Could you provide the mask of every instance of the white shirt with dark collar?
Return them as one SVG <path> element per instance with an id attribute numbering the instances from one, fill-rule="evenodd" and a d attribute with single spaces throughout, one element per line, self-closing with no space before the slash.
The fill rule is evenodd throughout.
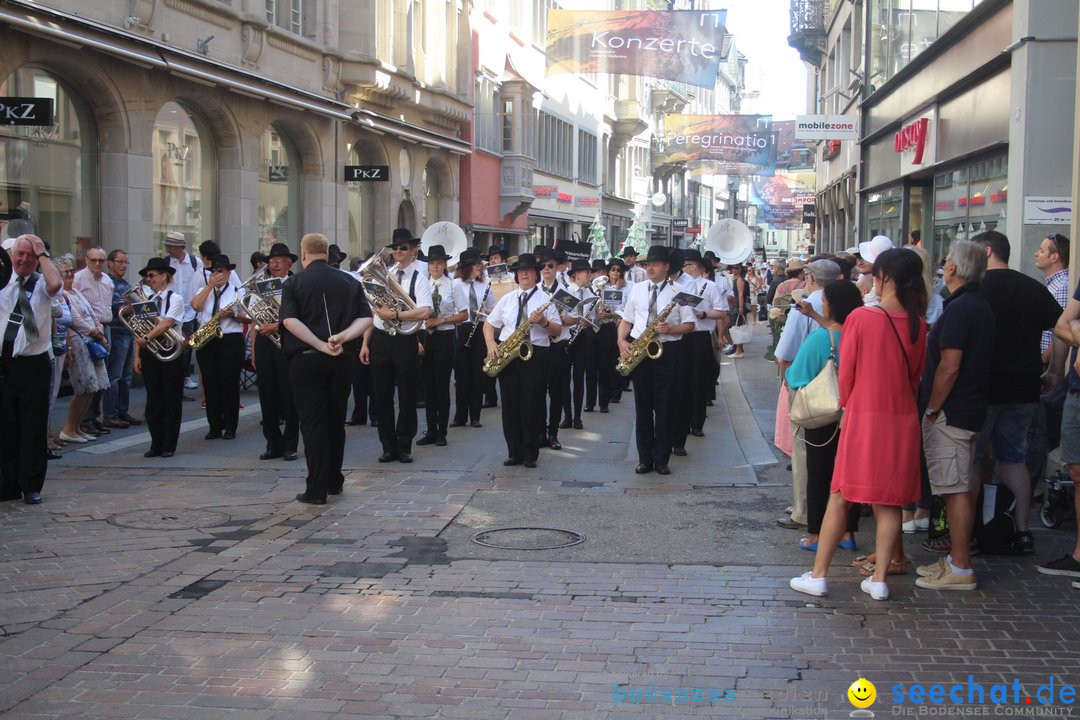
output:
<path id="1" fill-rule="evenodd" d="M 517 288 L 498 301 L 486 321 L 499 331 L 497 337 L 500 342 L 505 341 L 517 328 L 521 295 L 525 294 L 529 296 L 524 313 L 522 313 L 522 322 L 528 319 L 528 315 L 550 301 L 551 297 L 538 286 L 527 292 Z M 530 329 L 529 340 L 535 347 L 549 347 L 551 340 L 546 328 L 539 324 L 534 324 Z M 562 323 L 553 302 L 544 310 L 544 316 L 548 323 Z"/>
<path id="2" fill-rule="evenodd" d="M 650 288 L 654 286 L 652 282 L 642 282 L 634 285 L 629 292 L 620 314 L 623 319 L 632 324 L 630 337 L 636 339 L 647 328 L 649 321 Z M 655 310 L 658 315 L 663 311 L 679 291 L 671 282 L 664 282 L 659 286 Z M 694 321 L 694 315 L 689 307 L 677 306 L 666 318 L 667 325 L 676 325 Z M 657 334 L 657 339 L 662 342 L 680 341 L 682 335 Z"/>
<path id="3" fill-rule="evenodd" d="M 29 357 L 51 352 L 52 317 L 51 312 L 52 297 L 48 294 L 45 277 L 38 273 L 29 301 L 34 315 L 35 325 L 38 331 L 36 340 L 29 342 L 25 334 L 25 328 L 20 326 L 15 337 L 12 352 L 14 357 Z M 20 290 L 18 282 L 20 276 L 13 272 L 8 283 L 0 292 L 0 344 L 5 337 L 12 312 L 16 310 Z"/>
<path id="4" fill-rule="evenodd" d="M 426 263 L 422 271 L 419 267 L 419 263 L 415 262 L 403 267 L 395 265 L 389 269 L 389 276 L 398 281 L 398 271 L 403 272 L 402 278 L 399 282 L 406 294 L 410 295 L 417 307 L 427 307 L 430 311 L 433 307 L 431 297 L 431 286 L 426 271 Z M 374 320 L 374 325 L 377 329 L 387 331 L 388 323 L 375 315 Z"/>
<path id="5" fill-rule="evenodd" d="M 443 318 L 448 318 L 468 308 L 468 300 L 464 286 L 445 275 L 437 280 L 428 278 L 432 291 L 432 297 L 437 292 L 440 298 L 438 317 Z M 452 323 L 441 323 L 429 329 L 436 331 L 450 331 L 456 329 Z M 432 309 L 434 314 L 434 297 L 433 299 Z"/>

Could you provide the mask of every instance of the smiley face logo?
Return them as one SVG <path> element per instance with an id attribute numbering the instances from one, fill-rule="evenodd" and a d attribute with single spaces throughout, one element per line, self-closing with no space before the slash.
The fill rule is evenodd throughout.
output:
<path id="1" fill-rule="evenodd" d="M 853 683 L 849 688 L 847 694 L 850 703 L 857 708 L 866 708 L 873 704 L 876 698 L 876 689 L 874 685 L 864 678 L 860 678 Z"/>

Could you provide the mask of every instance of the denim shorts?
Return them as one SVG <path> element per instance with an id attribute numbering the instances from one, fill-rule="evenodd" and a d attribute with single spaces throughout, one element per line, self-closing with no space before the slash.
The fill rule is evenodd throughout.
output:
<path id="1" fill-rule="evenodd" d="M 1080 464 L 1080 391 L 1068 392 L 1065 400 L 1061 425 L 1061 435 L 1060 442 L 1062 462 L 1067 465 Z"/>
<path id="2" fill-rule="evenodd" d="M 979 463 L 986 457 L 988 443 L 992 448 L 994 457 L 1000 464 L 1026 464 L 1028 429 L 1035 416 L 1038 407 L 1038 403 L 1015 403 L 989 406 L 986 420 L 979 436 L 975 451 L 975 462 Z"/>

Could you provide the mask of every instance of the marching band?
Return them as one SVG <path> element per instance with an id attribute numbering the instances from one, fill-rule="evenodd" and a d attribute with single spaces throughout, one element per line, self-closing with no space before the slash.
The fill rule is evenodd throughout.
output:
<path id="1" fill-rule="evenodd" d="M 219 253 L 193 265 L 190 292 L 174 283 L 178 262 L 152 257 L 140 273 L 144 279 L 121 314 L 136 336 L 136 369 L 145 377 L 151 446 L 145 457 L 170 456 L 176 452 L 189 347 L 195 349 L 205 393 L 208 439 L 236 437 L 240 371 L 248 357 L 257 377 L 266 449 L 259 459 L 297 460 L 301 434 L 308 466 L 307 486 L 297 499 L 317 505 L 341 490 L 347 397 L 359 363 L 369 373 L 382 452 L 378 462 L 411 462 L 419 406 L 425 408 L 426 426 L 415 446 L 446 446 L 448 427 L 481 427 L 481 409 L 497 403 L 488 382 L 498 380 L 507 466 L 537 467 L 541 448 L 561 449 L 559 429 L 584 429 L 582 412 L 608 412 L 632 386 L 636 418 L 637 473 L 670 473 L 670 455 L 684 455 L 687 435 L 701 437 L 718 370 L 717 355 L 732 307 L 730 282 L 714 269 L 712 254 L 653 245 L 640 265 L 634 248 L 627 246 L 617 257 L 591 262 L 542 245 L 511 259 L 496 245 L 484 256 L 453 223 L 439 223 L 438 233 L 416 238 L 405 227 L 395 230 L 388 246 L 350 274 L 329 264 L 329 242 L 319 234 L 306 235 L 300 247 L 304 271 L 292 274 L 296 257 L 283 242 L 272 245 L 265 265 L 240 284 L 228 257 Z M 181 335 L 190 305 L 199 327 Z M 429 244 L 423 263 L 418 257 L 424 243 Z"/>

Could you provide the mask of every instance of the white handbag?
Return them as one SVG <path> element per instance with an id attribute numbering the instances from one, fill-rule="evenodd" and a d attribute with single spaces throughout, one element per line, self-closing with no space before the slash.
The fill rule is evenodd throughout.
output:
<path id="1" fill-rule="evenodd" d="M 839 393 L 835 343 L 831 332 L 827 331 L 829 339 L 831 353 L 824 366 L 815 378 L 805 386 L 795 391 L 790 410 L 790 417 L 792 422 L 804 428 L 815 429 L 837 422 L 841 419 L 843 411 L 839 403 Z"/>

